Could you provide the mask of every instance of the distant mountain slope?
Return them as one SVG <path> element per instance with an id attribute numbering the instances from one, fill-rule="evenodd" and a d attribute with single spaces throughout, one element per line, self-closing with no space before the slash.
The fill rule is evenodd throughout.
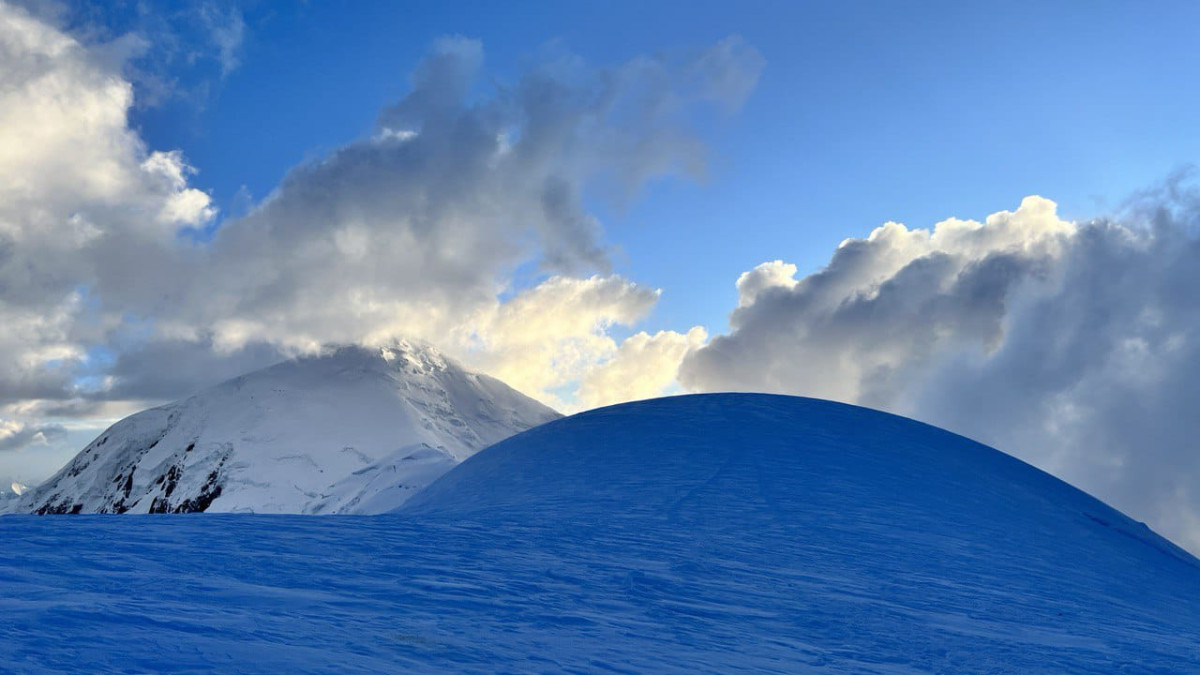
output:
<path id="1" fill-rule="evenodd" d="M 441 473 L 482 447 L 559 416 L 555 412 L 490 377 L 468 372 L 429 347 L 404 343 L 388 349 L 342 348 L 328 355 L 293 360 L 231 380 L 180 402 L 141 412 L 114 424 L 48 481 L 23 495 L 12 510 L 39 513 L 253 512 L 262 513 L 373 513 L 391 509 Z"/>

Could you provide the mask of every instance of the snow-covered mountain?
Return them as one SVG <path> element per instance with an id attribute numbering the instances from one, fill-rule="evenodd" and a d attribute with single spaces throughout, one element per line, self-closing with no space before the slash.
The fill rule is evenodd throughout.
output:
<path id="1" fill-rule="evenodd" d="M 482 451 L 453 469 L 392 515 L 344 518 L 206 514 L 194 518 L 0 517 L 0 670 L 18 672 L 200 672 L 379 673 L 383 672 L 918 673 L 1195 673 L 1200 659 L 1200 563 L 1151 531 L 1076 489 L 1009 456 L 936 428 L 863 408 L 790 397 L 729 394 L 652 400 L 592 411 L 542 425 Z"/>
<path id="2" fill-rule="evenodd" d="M 182 401 L 134 414 L 110 427 L 48 481 L 22 495 L 11 510 L 38 513 L 160 513 L 165 512 L 376 513 L 392 509 L 442 473 L 481 448 L 560 415 L 491 377 L 470 373 L 429 346 L 404 342 L 382 350 L 346 346 L 328 354 L 289 361 L 231 380 Z"/>

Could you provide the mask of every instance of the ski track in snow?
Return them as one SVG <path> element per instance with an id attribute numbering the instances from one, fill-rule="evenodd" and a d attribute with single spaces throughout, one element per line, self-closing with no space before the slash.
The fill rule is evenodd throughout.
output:
<path id="1" fill-rule="evenodd" d="M 805 672 L 1196 672 L 1200 652 L 1200 562 L 1084 493 L 1007 456 L 931 427 L 849 406 L 780 397 L 714 396 L 670 399 L 604 409 L 544 425 L 470 458 L 392 515 L 325 518 L 252 515 L 0 517 L 0 670 L 99 672 Z"/>

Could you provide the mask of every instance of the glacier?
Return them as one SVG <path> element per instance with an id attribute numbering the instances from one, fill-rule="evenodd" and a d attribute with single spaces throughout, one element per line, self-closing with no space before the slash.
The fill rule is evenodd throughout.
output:
<path id="1" fill-rule="evenodd" d="M 1139 523 L 1042 471 L 968 439 L 901 417 L 827 401 L 753 394 L 714 394 L 657 399 L 593 410 L 536 427 L 474 454 L 388 515 L 317 518 L 293 515 L 210 514 L 50 517 L 0 516 L 0 670 L 91 672 L 808 672 L 1195 672 L 1200 659 L 1200 562 Z"/>

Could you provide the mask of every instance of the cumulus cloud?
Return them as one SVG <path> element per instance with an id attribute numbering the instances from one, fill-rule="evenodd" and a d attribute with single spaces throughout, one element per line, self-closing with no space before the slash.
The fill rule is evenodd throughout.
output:
<path id="1" fill-rule="evenodd" d="M 459 339 L 468 343 L 467 361 L 555 407 L 566 410 L 575 407 L 554 391 L 577 381 L 599 363 L 618 354 L 618 344 L 607 332 L 612 325 L 631 325 L 646 316 L 656 303 L 659 291 L 639 286 L 616 276 L 583 278 L 555 277 L 504 302 L 480 312 L 468 324 L 471 332 Z"/>
<path id="2" fill-rule="evenodd" d="M 1052 201 L 1029 196 L 1016 211 L 995 213 L 984 223 L 950 218 L 928 231 L 890 222 L 874 230 L 867 239 L 849 239 L 841 243 L 824 271 L 795 280 L 796 267 L 779 261 L 762 264 L 738 279 L 739 304 L 730 317 L 731 334 L 717 337 L 686 364 L 683 383 L 694 388 L 734 388 L 779 391 L 812 390 L 821 396 L 882 406 L 893 398 L 892 388 L 907 384 L 909 366 L 973 344 L 989 349 L 1001 336 L 1005 300 L 1012 286 L 1046 275 L 1077 227 L 1058 218 Z"/>
<path id="3" fill-rule="evenodd" d="M 753 304 L 760 292 L 772 288 L 780 288 L 793 289 L 798 282 L 795 277 L 799 269 L 794 264 L 784 263 L 781 259 L 763 263 L 740 275 L 736 283 L 738 294 L 738 308 L 745 307 Z"/>
<path id="4" fill-rule="evenodd" d="M 1144 195 L 1114 218 L 1079 224 L 1059 219 L 1054 202 L 1038 197 L 1027 197 L 1016 211 L 995 213 L 984 222 L 950 219 L 926 231 L 888 222 L 865 238 L 844 241 L 823 270 L 797 279 L 794 268 L 778 262 L 764 264 L 739 279 L 740 303 L 731 315 L 729 332 L 685 357 L 679 379 L 690 390 L 756 390 L 833 398 L 901 413 L 969 435 L 1038 465 L 1106 500 L 1194 550 L 1200 550 L 1200 455 L 1193 442 L 1200 430 L 1193 411 L 1200 379 L 1200 308 L 1193 290 L 1200 284 L 1199 198 L 1175 182 L 1162 190 Z"/>
<path id="5" fill-rule="evenodd" d="M 116 400 L 155 401 L 183 396 L 220 378 L 333 343 L 383 344 L 398 337 L 424 339 L 552 403 L 561 392 L 621 349 L 608 331 L 644 318 L 656 302 L 659 292 L 613 274 L 601 222 L 583 206 L 589 190 L 627 200 L 659 176 L 701 176 L 707 159 L 704 145 L 690 129 L 707 108 L 735 110 L 754 87 L 764 62 L 755 50 L 734 36 L 698 53 L 639 57 L 612 67 L 595 69 L 555 44 L 540 52 L 511 83 L 485 79 L 483 45 L 461 36 L 439 40 L 414 71 L 407 95 L 381 111 L 373 133 L 291 170 L 272 194 L 241 217 L 222 220 L 207 194 L 193 186 L 195 171 L 178 151 L 149 148 L 129 121 L 130 111 L 159 86 L 139 65 L 147 54 L 185 54 L 189 48 L 173 15 L 162 25 L 136 7 L 132 24 L 162 28 L 127 34 L 108 26 L 69 33 L 55 24 L 69 14 L 76 26 L 87 21 L 75 9 L 35 14 L 0 0 L 0 369 L 0 410 L 21 410 L 21 423 L 32 429 L 49 414 L 94 415 Z M 236 66 L 246 28 L 240 13 L 201 2 L 192 27 L 207 34 L 224 74 Z"/>
<path id="6" fill-rule="evenodd" d="M 0 355 L 0 403 L 21 398 L 65 396 L 71 386 L 70 364 L 85 361 L 88 342 L 99 342 L 112 319 L 101 314 L 92 293 L 99 275 L 127 275 L 130 269 L 148 265 L 137 257 L 169 246 L 178 229 L 212 216 L 208 195 L 188 187 L 183 179 L 188 170 L 177 154 L 150 153 L 126 121 L 134 92 L 119 73 L 75 40 L 17 8 L 0 3 L 0 179 Z"/>
<path id="7" fill-rule="evenodd" d="M 703 327 L 695 326 L 686 333 L 662 331 L 652 335 L 642 331 L 624 340 L 611 358 L 594 366 L 581 379 L 578 395 L 581 404 L 587 408 L 661 396 L 675 384 L 679 366 L 686 355 L 702 346 L 707 340 L 707 333 Z"/>

